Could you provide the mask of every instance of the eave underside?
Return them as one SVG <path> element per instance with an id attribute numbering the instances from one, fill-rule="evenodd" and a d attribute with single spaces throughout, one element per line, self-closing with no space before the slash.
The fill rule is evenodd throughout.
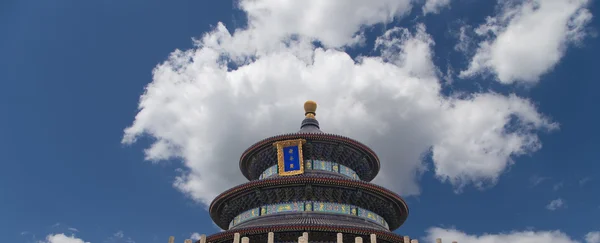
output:
<path id="1" fill-rule="evenodd" d="M 325 226 L 329 226 L 333 225 L 343 227 L 352 227 L 389 232 L 389 230 L 380 225 L 365 219 L 350 215 L 344 215 L 316 212 L 296 212 L 292 213 L 278 214 L 264 216 L 252 219 L 233 227 L 234 230 L 246 228 L 261 227 L 283 226 L 304 225 Z"/>

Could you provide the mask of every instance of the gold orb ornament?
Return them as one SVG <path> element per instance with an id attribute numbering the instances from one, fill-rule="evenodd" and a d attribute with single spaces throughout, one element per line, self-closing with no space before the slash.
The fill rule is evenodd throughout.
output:
<path id="1" fill-rule="evenodd" d="M 304 103 L 304 107 L 305 113 L 306 118 L 314 118 L 316 114 L 317 104 L 315 101 L 309 100 Z"/>

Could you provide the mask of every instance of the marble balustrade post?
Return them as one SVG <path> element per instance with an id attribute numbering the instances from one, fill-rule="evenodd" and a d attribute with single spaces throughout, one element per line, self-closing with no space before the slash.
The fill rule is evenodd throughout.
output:
<path id="1" fill-rule="evenodd" d="M 274 243 L 274 234 L 273 232 L 269 232 L 268 235 L 268 243 Z"/>
<path id="2" fill-rule="evenodd" d="M 355 243 L 363 243 L 363 241 L 362 237 L 356 237 L 355 239 Z"/>
<path id="3" fill-rule="evenodd" d="M 301 243 L 308 243 L 307 239 L 303 236 L 301 236 L 298 238 L 298 242 Z"/>
<path id="4" fill-rule="evenodd" d="M 245 237 L 241 238 L 239 233 L 235 233 L 234 236 L 233 243 L 249 243 L 249 238 Z M 298 240 L 299 243 L 309 243 L 308 236 L 308 232 L 303 232 L 302 236 L 299 237 Z M 417 243 L 420 242 L 416 239 L 411 240 L 409 236 L 403 236 L 403 243 Z M 274 232 L 268 232 L 268 238 L 267 243 L 275 243 L 274 236 Z M 209 243 L 205 234 L 202 234 L 197 242 L 200 243 Z M 343 243 L 343 233 L 337 233 L 337 239 L 336 243 Z M 376 234 L 370 234 L 370 243 L 377 243 L 377 238 Z M 355 237 L 355 243 L 363 243 L 362 237 Z M 175 243 L 175 237 L 170 235 L 168 243 Z M 436 238 L 435 243 L 442 243 L 442 238 Z M 192 239 L 186 239 L 183 243 L 193 243 Z M 459 243 L 456 241 L 452 241 L 452 243 Z"/>

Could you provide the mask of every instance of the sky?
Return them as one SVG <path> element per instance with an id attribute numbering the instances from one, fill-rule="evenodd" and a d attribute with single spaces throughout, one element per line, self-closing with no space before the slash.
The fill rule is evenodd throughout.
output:
<path id="1" fill-rule="evenodd" d="M 371 147 L 381 158 L 381 171 L 374 181 L 404 197 L 411 211 L 406 223 L 394 232 L 431 243 L 436 238 L 464 243 L 533 242 L 558 243 L 600 243 L 600 142 L 600 119 L 597 75 L 598 39 L 597 1 L 587 0 L 371 0 L 308 0 L 164 1 L 148 0 L 62 1 L 4 0 L 0 4 L 0 229 L 3 242 L 44 243 L 163 243 L 172 235 L 178 241 L 219 232 L 206 211 L 212 199 L 223 191 L 246 181 L 237 167 L 240 154 L 249 146 L 265 137 L 297 131 L 303 118 L 302 104 L 308 99 L 318 102 L 317 118 L 323 131 L 351 137 Z"/>

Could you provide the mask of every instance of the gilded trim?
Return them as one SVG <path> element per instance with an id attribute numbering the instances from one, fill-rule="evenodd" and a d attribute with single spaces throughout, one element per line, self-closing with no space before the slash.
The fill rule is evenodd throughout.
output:
<path id="1" fill-rule="evenodd" d="M 272 144 L 276 146 L 277 150 L 278 168 L 278 172 L 279 176 L 287 176 L 303 174 L 304 172 L 304 161 L 303 156 L 302 145 L 307 141 L 304 139 L 296 139 L 292 140 L 278 141 Z M 299 170 L 290 171 L 286 172 L 284 165 L 284 153 L 283 148 L 289 146 L 298 146 L 299 166 L 300 166 Z"/>

